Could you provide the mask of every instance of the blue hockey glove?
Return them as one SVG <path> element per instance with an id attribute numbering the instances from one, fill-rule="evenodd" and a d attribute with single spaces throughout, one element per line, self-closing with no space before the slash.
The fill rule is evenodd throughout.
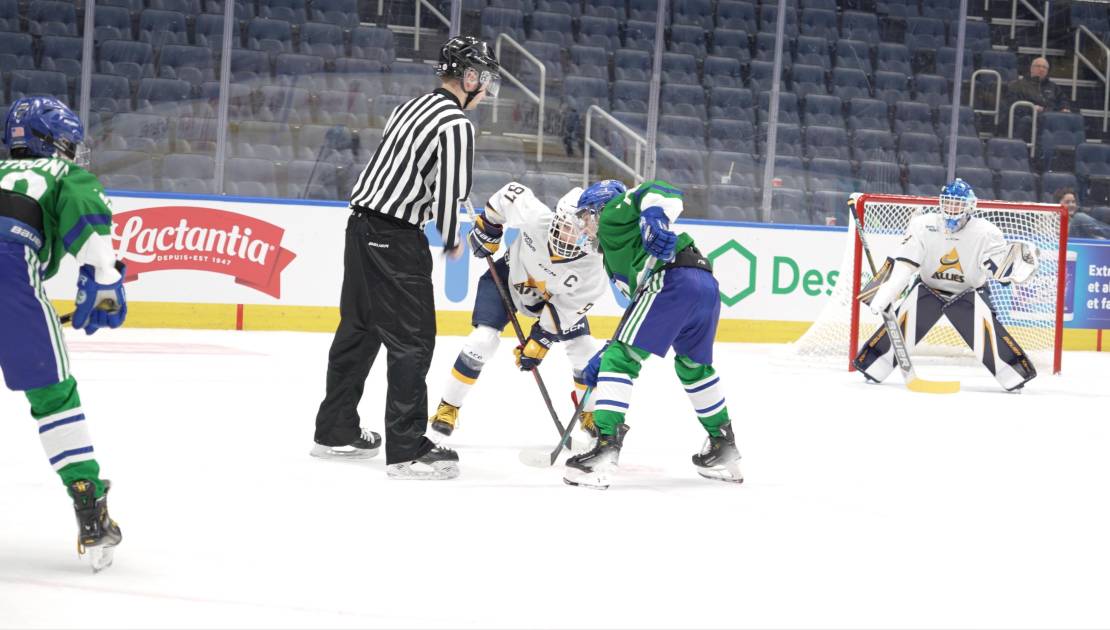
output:
<path id="1" fill-rule="evenodd" d="M 122 262 L 117 261 L 115 265 L 120 274 L 119 281 L 109 284 L 98 284 L 95 278 L 95 268 L 91 265 L 84 265 L 79 269 L 78 288 L 75 310 L 72 319 L 74 329 L 84 329 L 89 336 L 102 327 L 117 328 L 122 325 L 126 317 L 127 309 L 125 291 L 123 286 L 126 268 Z"/>
<path id="2" fill-rule="evenodd" d="M 530 371 L 538 367 L 553 344 L 558 340 L 558 336 L 544 330 L 537 321 L 531 329 L 530 334 L 524 345 L 513 348 L 517 367 L 522 371 Z"/>
<path id="3" fill-rule="evenodd" d="M 669 230 L 669 220 L 661 207 L 653 206 L 646 209 L 641 213 L 640 222 L 641 235 L 644 249 L 652 256 L 661 261 L 669 261 L 673 258 L 677 241 L 677 237 L 675 233 Z"/>
<path id="4" fill-rule="evenodd" d="M 603 355 L 609 346 L 608 341 L 590 360 L 584 369 L 581 377 L 584 384 L 591 389 L 596 387 Z"/>
<path id="5" fill-rule="evenodd" d="M 503 233 L 503 227 L 488 220 L 483 213 L 476 216 L 474 224 L 468 235 L 468 239 L 474 256 L 478 258 L 484 258 L 493 255 L 499 248 Z"/>

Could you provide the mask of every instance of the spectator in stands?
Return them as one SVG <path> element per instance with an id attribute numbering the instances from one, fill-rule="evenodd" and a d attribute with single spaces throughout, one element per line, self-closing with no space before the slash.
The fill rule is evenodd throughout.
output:
<path id="1" fill-rule="evenodd" d="M 1037 57 L 1031 62 L 1028 76 L 1018 78 L 1007 84 L 1005 97 L 1003 101 L 1003 114 L 1000 118 L 1003 124 L 1008 124 L 1010 107 L 1017 101 L 1028 101 L 1033 103 L 1037 114 L 1046 111 L 1058 111 L 1067 112 L 1071 111 L 1071 103 L 1064 91 L 1048 77 L 1049 63 L 1045 57 Z M 1031 117 L 1027 108 L 1020 108 L 1015 112 L 1014 137 L 1019 137 L 1029 141 L 1031 136 Z M 1000 135 L 1008 135 L 1008 127 L 998 130 Z"/>
<path id="2" fill-rule="evenodd" d="M 1070 188 L 1061 188 L 1054 193 L 1054 197 L 1057 202 L 1062 204 L 1067 208 L 1069 215 L 1069 226 L 1068 233 L 1069 237 L 1100 239 L 1110 239 L 1110 226 L 1079 210 L 1076 193 Z"/>

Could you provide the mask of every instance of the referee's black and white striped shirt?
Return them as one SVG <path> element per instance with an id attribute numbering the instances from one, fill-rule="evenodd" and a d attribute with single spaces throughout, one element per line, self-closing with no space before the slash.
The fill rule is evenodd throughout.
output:
<path id="1" fill-rule="evenodd" d="M 381 213 L 421 227 L 429 220 L 434 220 L 446 248 L 451 250 L 457 243 L 457 211 L 461 202 L 469 196 L 472 183 L 474 129 L 454 95 L 442 88 L 399 105 L 389 117 L 379 146 L 359 177 L 352 191 L 350 205 L 355 210 Z"/>

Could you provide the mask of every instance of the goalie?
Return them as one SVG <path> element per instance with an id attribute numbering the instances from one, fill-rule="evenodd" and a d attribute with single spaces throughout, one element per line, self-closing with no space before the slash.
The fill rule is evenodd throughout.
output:
<path id="1" fill-rule="evenodd" d="M 1017 391 L 1037 375 L 1034 366 L 1017 342 L 998 320 L 991 303 L 988 279 L 993 278 L 999 282 L 1022 284 L 1031 278 L 1037 269 L 1039 253 L 1035 245 L 1025 242 L 1006 243 L 1000 229 L 986 219 L 975 216 L 976 198 L 970 186 L 959 177 L 942 189 L 939 198 L 940 213 L 924 213 L 910 219 L 896 257 L 887 261 L 858 297 L 877 315 L 883 313 L 903 291 L 916 271 L 917 277 L 894 314 L 905 339 L 907 351 L 911 352 L 941 318 L 945 317 L 1006 391 Z M 885 328 L 881 326 L 860 349 L 854 361 L 854 366 L 872 382 L 882 382 L 895 368 L 895 354 Z"/>

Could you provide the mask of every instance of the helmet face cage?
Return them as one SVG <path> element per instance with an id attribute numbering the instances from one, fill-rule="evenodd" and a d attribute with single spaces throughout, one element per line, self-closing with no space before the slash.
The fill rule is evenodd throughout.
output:
<path id="1" fill-rule="evenodd" d="M 588 209 L 580 209 L 570 206 L 560 205 L 556 210 L 552 218 L 549 230 L 549 244 L 553 253 L 561 257 L 568 258 L 579 255 L 586 248 L 592 251 L 596 251 L 597 215 Z"/>
<path id="2" fill-rule="evenodd" d="M 479 89 L 483 90 L 492 97 L 497 97 L 500 85 L 500 75 L 488 69 L 483 69 L 475 67 L 471 67 L 464 70 L 462 79 L 464 88 L 467 81 L 474 81 L 479 85 Z"/>
<path id="3" fill-rule="evenodd" d="M 497 97 L 500 84 L 500 65 L 489 46 L 483 41 L 472 36 L 459 36 L 449 40 L 440 50 L 440 61 L 435 70 L 437 76 L 458 78 L 465 84 L 467 80 L 475 81 L 479 86 L 479 90 L 484 90 L 492 96 Z"/>
<path id="4" fill-rule="evenodd" d="M 975 210 L 977 198 L 969 185 L 961 179 L 957 179 L 943 188 L 939 196 L 939 202 L 940 212 L 945 223 L 945 227 L 948 232 L 956 232 L 963 228 Z"/>

